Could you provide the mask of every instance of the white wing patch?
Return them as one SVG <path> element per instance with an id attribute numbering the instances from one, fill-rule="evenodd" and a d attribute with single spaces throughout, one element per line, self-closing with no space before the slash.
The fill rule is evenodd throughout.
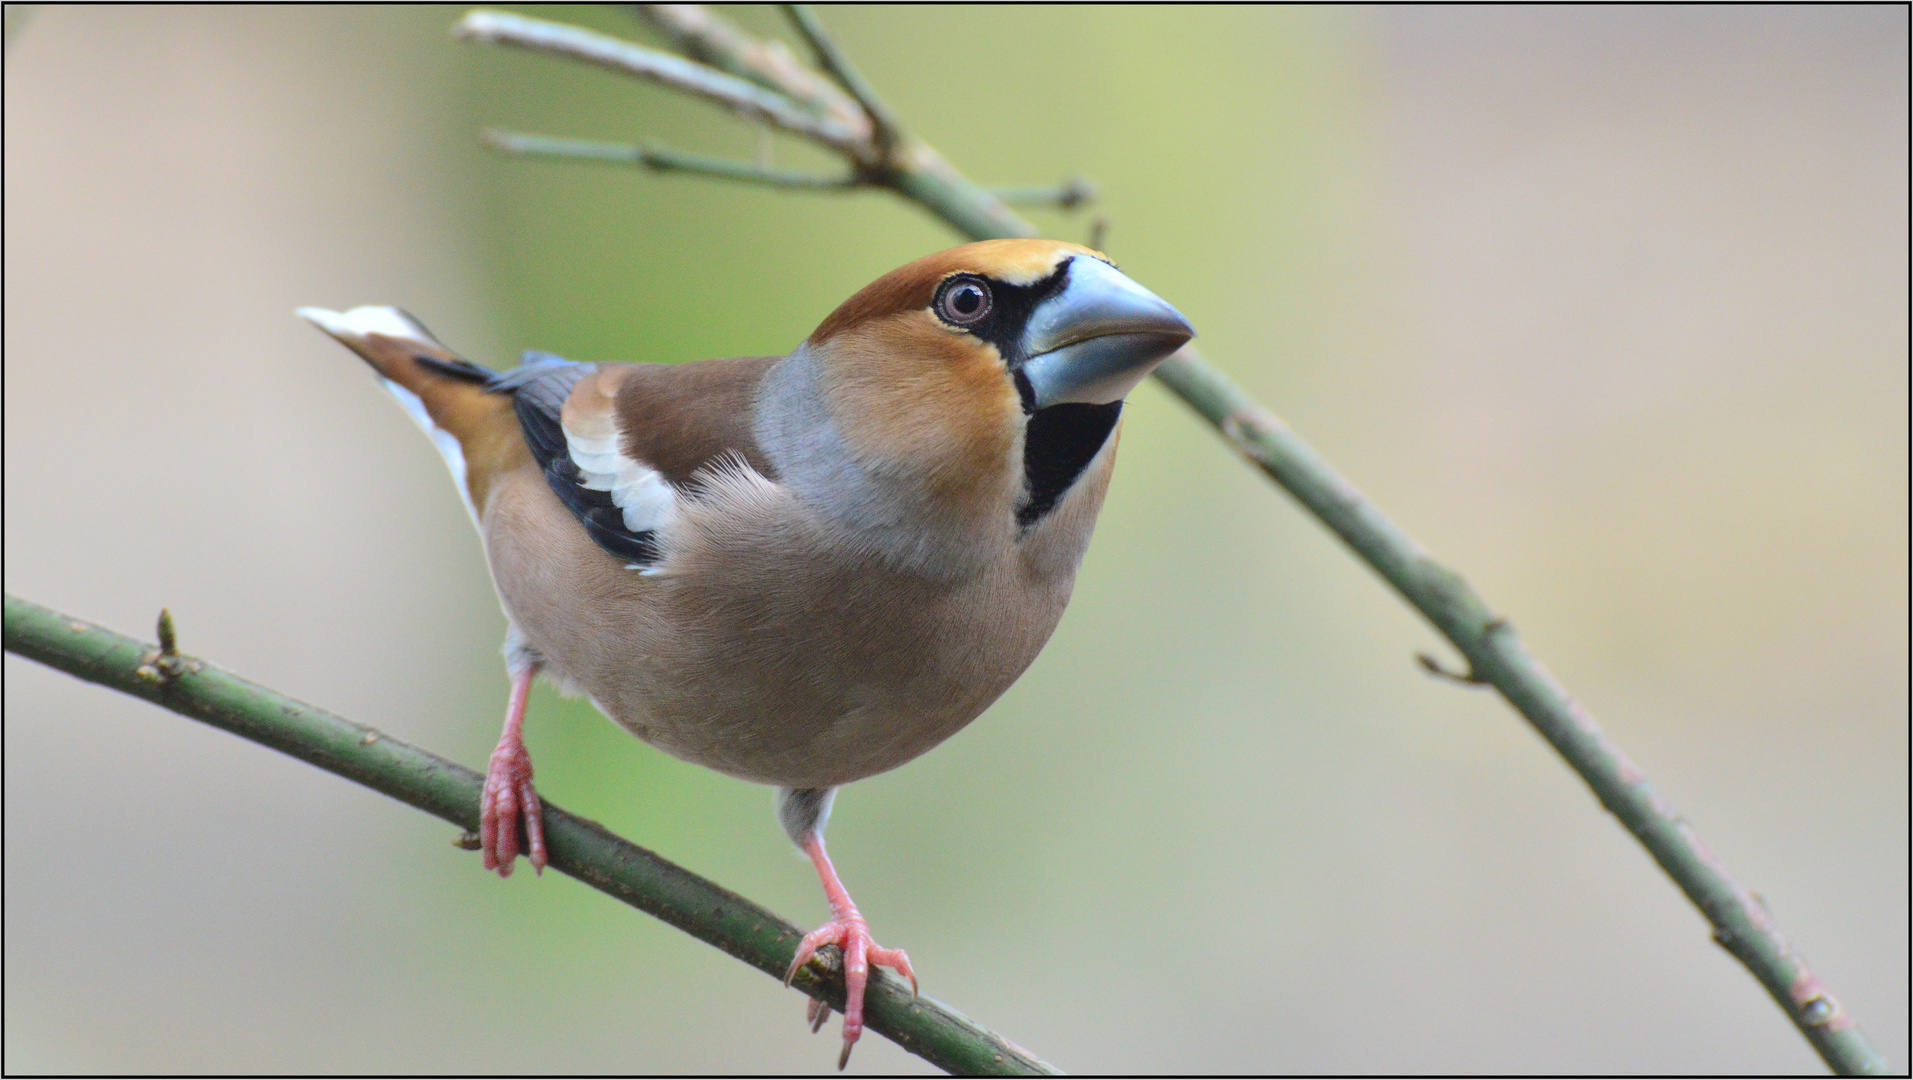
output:
<path id="1" fill-rule="evenodd" d="M 621 452 L 621 436 L 614 416 L 608 409 L 591 417 L 566 417 L 564 427 L 569 456 L 579 471 L 579 487 L 609 493 L 613 503 L 621 512 L 625 529 L 631 532 L 663 532 L 676 522 L 678 514 L 678 492 L 656 469 Z"/>

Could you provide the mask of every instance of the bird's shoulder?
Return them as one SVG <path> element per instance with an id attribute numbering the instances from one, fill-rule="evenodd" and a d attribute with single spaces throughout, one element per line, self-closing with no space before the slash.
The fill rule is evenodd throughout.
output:
<path id="1" fill-rule="evenodd" d="M 677 520 L 680 500 L 699 485 L 701 476 L 727 465 L 743 465 L 772 480 L 776 470 L 759 445 L 753 427 L 754 406 L 762 379 L 779 357 L 724 358 L 680 363 L 575 363 L 544 354 L 529 354 L 521 367 L 499 378 L 498 387 L 513 394 L 523 434 L 553 491 L 601 548 L 639 568 L 654 566 L 661 557 L 661 534 Z"/>
<path id="2" fill-rule="evenodd" d="M 601 364 L 577 384 L 564 406 L 564 422 L 568 430 L 588 431 L 601 438 L 615 431 L 620 454 L 657 470 L 667 482 L 679 487 L 688 486 L 699 472 L 728 457 L 740 458 L 765 477 L 776 478 L 773 466 L 760 447 L 753 429 L 754 405 L 762 378 L 779 357 L 732 357 L 672 364 L 654 363 Z"/>

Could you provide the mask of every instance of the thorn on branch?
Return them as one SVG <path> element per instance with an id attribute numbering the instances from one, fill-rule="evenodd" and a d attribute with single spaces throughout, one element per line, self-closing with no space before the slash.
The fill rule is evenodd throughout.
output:
<path id="1" fill-rule="evenodd" d="M 1479 673 L 1472 660 L 1466 673 L 1448 670 L 1436 659 L 1428 653 L 1416 653 L 1416 660 L 1423 669 L 1431 675 L 1461 684 L 1473 686 L 1487 685 L 1492 681 Z M 1492 636 L 1513 631 L 1508 620 L 1502 616 L 1494 616 L 1484 621 L 1479 632 L 1480 642 L 1484 647 Z"/>
<path id="2" fill-rule="evenodd" d="M 1418 652 L 1415 658 L 1420 667 L 1430 675 L 1462 685 L 1473 686 L 1487 685 L 1488 680 L 1476 673 L 1471 666 L 1467 672 L 1453 671 L 1445 667 L 1433 656 L 1425 652 Z"/>

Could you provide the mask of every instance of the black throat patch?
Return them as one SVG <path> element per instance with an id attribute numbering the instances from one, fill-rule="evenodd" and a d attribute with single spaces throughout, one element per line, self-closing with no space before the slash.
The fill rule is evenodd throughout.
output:
<path id="1" fill-rule="evenodd" d="M 1025 435 L 1024 464 L 1027 491 L 1026 500 L 1015 512 L 1018 524 L 1025 530 L 1051 511 L 1103 446 L 1121 415 L 1122 401 L 1105 404 L 1065 403 L 1036 411 L 1029 416 Z"/>

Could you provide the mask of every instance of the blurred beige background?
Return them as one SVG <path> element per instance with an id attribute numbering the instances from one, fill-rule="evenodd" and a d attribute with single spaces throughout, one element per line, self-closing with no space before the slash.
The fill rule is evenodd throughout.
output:
<path id="1" fill-rule="evenodd" d="M 1103 185 L 1114 257 L 1192 317 L 1207 351 L 1496 603 L 1751 888 L 1898 1068 L 1908 1063 L 1907 12 L 1903 9 L 1342 10 L 829 9 L 823 15 L 916 129 L 985 182 L 1043 182 L 1080 170 Z M 351 356 L 291 316 L 295 304 L 398 303 L 486 362 L 535 346 L 590 360 L 785 351 L 856 286 L 952 237 L 889 196 L 811 197 L 484 155 L 473 138 L 487 124 L 751 155 L 757 136 L 724 115 L 597 72 L 451 42 L 449 9 L 45 9 L 7 55 L 5 77 L 5 588 L 142 636 L 170 604 L 187 650 L 478 767 L 503 709 L 499 617 L 475 540 L 435 454 Z M 1494 699 L 1425 678 L 1410 661 L 1437 636 L 1156 386 L 1134 395 L 1116 482 L 1069 615 L 1033 671 L 970 730 L 917 763 L 848 790 L 832 823 L 833 853 L 883 942 L 909 948 L 926 988 L 1071 1071 L 1804 1072 L 1817 1062 L 1676 891 L 1534 735 Z M 9 1071 L 829 1071 L 835 1035 L 808 1036 L 797 994 L 564 877 L 489 879 L 440 822 L 251 744 L 9 657 L 5 669 L 5 1068 Z M 679 765 L 541 690 L 528 729 L 544 793 L 808 925 L 826 914 L 814 882 L 773 825 L 768 792 Z M 851 1069 L 923 1071 L 923 1063 L 873 1037 Z M 1081 238 L 1085 219 L 1039 212 L 1043 226 Z M 567 16 L 639 35 L 616 10 Z M 819 161 L 780 141 L 779 162 Z"/>

